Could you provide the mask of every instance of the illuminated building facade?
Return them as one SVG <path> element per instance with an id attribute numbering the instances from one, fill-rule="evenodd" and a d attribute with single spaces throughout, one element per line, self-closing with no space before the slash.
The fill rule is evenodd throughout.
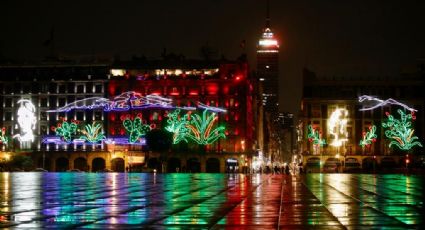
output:
<path id="1" fill-rule="evenodd" d="M 134 63 L 123 63 L 91 65 L 77 64 L 64 64 L 25 66 L 4 66 L 0 67 L 1 110 L 2 118 L 1 123 L 2 131 L 0 139 L 3 152 L 14 155 L 18 152 L 32 156 L 35 166 L 53 171 L 62 171 L 76 169 L 83 171 L 97 171 L 108 169 L 115 171 L 138 170 L 147 166 L 160 171 L 212 172 L 241 171 L 244 166 L 250 166 L 250 155 L 254 141 L 253 110 L 252 106 L 253 86 L 248 75 L 248 66 L 246 61 L 177 61 L 159 60 Z M 183 126 L 193 130 L 194 134 L 187 131 L 186 140 L 173 144 L 172 150 L 165 155 L 149 151 L 144 135 L 152 129 L 166 130 L 170 114 L 176 114 L 177 109 L 182 115 L 176 115 L 177 119 L 184 117 L 189 121 Z M 190 123 L 197 119 L 210 122 L 205 127 L 201 127 L 203 136 L 198 140 L 196 123 Z"/>
<path id="2" fill-rule="evenodd" d="M 400 165 L 407 150 L 394 147 L 390 147 L 391 139 L 387 137 L 385 123 L 390 115 L 399 118 L 398 109 L 410 114 L 411 107 L 418 111 L 412 113 L 414 118 L 412 136 L 418 136 L 420 142 L 424 141 L 424 96 L 423 92 L 424 82 L 423 73 L 404 75 L 399 77 L 369 78 L 335 78 L 318 77 L 312 72 L 304 69 L 303 84 L 303 94 L 301 106 L 300 123 L 297 127 L 299 150 L 304 156 L 304 161 L 314 166 L 314 161 L 320 161 L 325 165 L 327 160 L 338 162 L 343 166 L 345 162 L 350 163 L 357 162 L 360 166 L 369 167 L 372 160 L 377 160 L 377 163 L 394 160 L 393 165 Z M 409 149 L 408 153 L 420 153 L 422 148 L 418 147 Z"/>
<path id="3" fill-rule="evenodd" d="M 198 113 L 199 116 L 203 116 L 203 110 L 187 111 L 183 108 L 196 108 L 200 105 L 223 110 L 217 112 L 216 125 L 225 127 L 225 138 L 220 138 L 200 150 L 198 143 L 192 141 L 184 142 L 173 145 L 173 154 L 167 156 L 167 171 L 174 172 L 178 170 L 197 172 L 224 172 L 230 170 L 241 170 L 243 166 L 250 167 L 249 156 L 253 148 L 254 138 L 253 111 L 253 87 L 252 82 L 248 75 L 248 66 L 246 61 L 224 62 L 219 61 L 171 60 L 172 61 L 147 62 L 131 64 L 127 63 L 116 64 L 111 71 L 112 76 L 109 82 L 108 91 L 109 96 L 115 96 L 127 91 L 134 91 L 144 95 L 155 95 L 171 99 L 174 105 L 181 108 L 180 118 L 189 113 Z M 163 129 L 172 110 L 159 108 L 140 111 L 136 110 L 130 112 L 134 114 L 140 113 L 145 122 Z M 108 114 L 109 134 L 125 134 L 119 118 L 127 112 L 112 112 Z M 148 165 L 158 165 L 162 156 L 153 153 L 147 160 Z"/>
<path id="4" fill-rule="evenodd" d="M 95 153 L 88 159 L 86 152 L 95 150 L 104 151 L 104 145 L 95 146 L 83 144 L 71 144 L 63 145 L 52 143 L 43 143 L 43 138 L 56 135 L 53 128 L 63 119 L 70 121 L 75 120 L 88 122 L 97 121 L 101 122 L 104 118 L 104 112 L 100 110 L 77 110 L 66 112 L 49 113 L 47 111 L 87 97 L 97 96 L 101 97 L 105 96 L 105 89 L 107 82 L 108 65 L 104 64 L 95 65 L 54 63 L 56 64 L 30 65 L 8 65 L 0 67 L 0 103 L 1 125 L 4 129 L 4 135 L 8 137 L 8 144 L 2 143 L 2 152 L 19 152 L 33 156 L 34 164 L 38 167 L 58 171 L 76 168 L 87 171 L 87 161 L 94 159 Z M 75 152 L 72 156 L 65 152 Z M 56 167 L 56 163 L 62 166 Z M 45 153 L 43 158 L 41 153 Z"/>

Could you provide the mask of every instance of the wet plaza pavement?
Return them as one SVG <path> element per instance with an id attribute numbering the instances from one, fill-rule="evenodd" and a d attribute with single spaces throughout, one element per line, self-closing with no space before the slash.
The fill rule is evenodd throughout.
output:
<path id="1" fill-rule="evenodd" d="M 425 227 L 424 194 L 425 185 L 424 178 L 419 176 L 389 175 L 331 174 L 311 174 L 300 176 L 276 175 L 210 174 L 173 174 L 77 173 L 0 173 L 0 227 L 31 229 L 45 228 L 122 229 L 142 228 L 157 229 L 386 229 L 417 229 Z"/>

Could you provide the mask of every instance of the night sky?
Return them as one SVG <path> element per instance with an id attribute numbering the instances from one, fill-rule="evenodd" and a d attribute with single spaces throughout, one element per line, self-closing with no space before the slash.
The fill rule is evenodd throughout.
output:
<path id="1" fill-rule="evenodd" d="M 56 52 L 62 57 L 81 59 L 93 56 L 109 57 L 118 55 L 123 59 L 136 55 L 154 58 L 159 58 L 164 48 L 169 52 L 184 55 L 188 58 L 198 58 L 200 47 L 207 45 L 217 50 L 217 59 L 223 55 L 229 59 L 235 59 L 243 52 L 247 52 L 251 67 L 255 70 L 255 49 L 258 38 L 265 23 L 266 0 L 166 0 L 144 1 L 133 0 L 112 2 L 96 0 L 82 1 L 43 1 L 1 0 L 0 5 L 0 23 L 1 27 L 0 46 L 0 58 L 4 60 L 41 60 L 49 54 L 48 46 L 52 28 Z M 335 0 L 307 1 L 303 0 L 293 1 L 271 0 L 271 25 L 281 43 L 281 99 L 283 106 L 282 110 L 294 112 L 298 110 L 302 73 L 304 67 L 311 69 L 321 76 L 382 76 L 387 75 L 396 76 L 405 71 L 414 71 L 418 59 L 425 56 L 425 1 L 339 1 Z M 244 39 L 246 43 L 245 51 L 239 46 Z"/>

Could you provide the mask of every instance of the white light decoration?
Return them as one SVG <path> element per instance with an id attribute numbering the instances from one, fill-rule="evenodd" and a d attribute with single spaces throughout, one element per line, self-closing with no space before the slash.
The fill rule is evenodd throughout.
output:
<path id="1" fill-rule="evenodd" d="M 347 134 L 348 110 L 340 108 L 337 108 L 331 115 L 328 122 L 328 129 L 330 134 L 333 135 L 334 139 L 333 140 L 330 144 L 331 146 L 338 147 L 342 146 L 343 142 L 347 141 Z"/>
<path id="2" fill-rule="evenodd" d="M 389 104 L 399 105 L 407 110 L 415 112 L 417 112 L 417 110 L 406 105 L 391 98 L 387 99 L 388 100 L 383 100 L 376 97 L 365 95 L 359 97 L 359 102 L 372 101 L 378 102 L 377 104 L 373 106 L 360 109 L 359 111 L 364 111 L 376 109 L 376 108 L 388 105 Z"/>
<path id="3" fill-rule="evenodd" d="M 35 107 L 31 101 L 26 99 L 21 99 L 16 103 L 21 105 L 20 106 L 17 111 L 17 120 L 19 127 L 20 133 L 13 136 L 13 137 L 18 139 L 21 142 L 29 141 L 32 142 L 34 141 L 34 136 L 33 131 L 35 127 L 37 120 L 35 113 L 36 111 Z"/>

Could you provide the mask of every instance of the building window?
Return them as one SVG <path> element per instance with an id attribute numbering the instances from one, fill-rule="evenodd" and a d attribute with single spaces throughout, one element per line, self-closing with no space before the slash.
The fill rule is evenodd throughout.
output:
<path id="1" fill-rule="evenodd" d="M 40 101 L 40 106 L 43 107 L 47 107 L 48 105 L 47 106 L 48 102 L 47 104 L 48 100 L 47 98 L 41 98 Z"/>
<path id="2" fill-rule="evenodd" d="M 58 84 L 58 93 L 66 93 L 66 86 L 64 84 L 60 84 L 59 86 Z"/>
<path id="3" fill-rule="evenodd" d="M 96 84 L 95 87 L 95 93 L 102 93 L 102 85 L 100 84 Z"/>
<path id="4" fill-rule="evenodd" d="M 100 111 L 95 111 L 94 114 L 94 120 L 102 120 L 102 112 Z"/>
<path id="5" fill-rule="evenodd" d="M 64 98 L 59 98 L 58 101 L 58 106 L 63 107 L 61 106 L 65 106 L 66 102 L 66 99 Z"/>
<path id="6" fill-rule="evenodd" d="M 12 98 L 6 98 L 5 101 L 5 107 L 11 107 L 12 105 Z"/>
<path id="7" fill-rule="evenodd" d="M 5 112 L 5 121 L 9 121 L 12 120 L 12 112 Z"/>
<path id="8" fill-rule="evenodd" d="M 84 112 L 79 111 L 79 112 L 76 113 L 76 120 L 81 121 L 85 120 L 84 119 Z"/>
<path id="9" fill-rule="evenodd" d="M 84 85 L 80 84 L 78 85 L 77 86 L 77 93 L 84 93 Z"/>

